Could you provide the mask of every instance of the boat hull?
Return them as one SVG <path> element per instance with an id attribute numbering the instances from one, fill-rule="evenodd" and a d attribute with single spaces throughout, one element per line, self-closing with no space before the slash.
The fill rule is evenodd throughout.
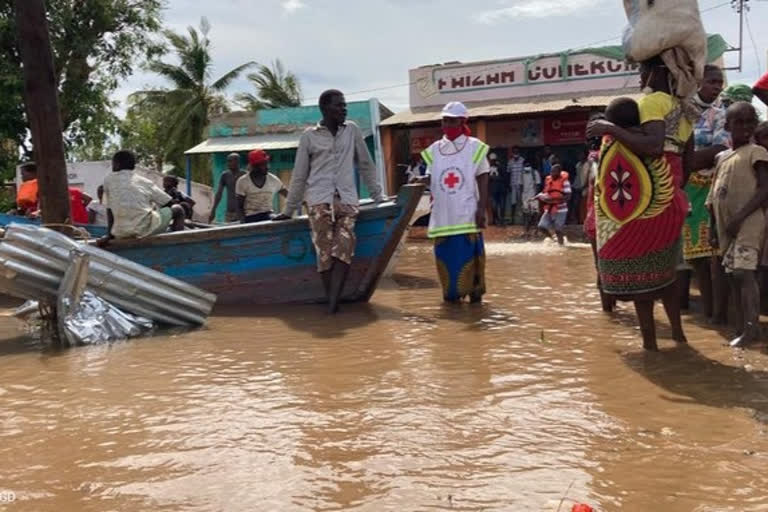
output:
<path id="1" fill-rule="evenodd" d="M 109 249 L 123 257 L 162 272 L 216 294 L 218 304 L 305 303 L 323 301 L 325 296 L 316 268 L 316 259 L 307 217 L 300 217 L 289 221 L 248 224 L 164 234 L 144 240 L 117 242 Z M 355 255 L 342 297 L 346 301 L 367 301 L 373 293 L 409 222 L 421 196 L 422 186 L 406 186 L 401 189 L 396 201 L 379 205 L 362 206 L 356 227 L 357 242 Z"/>

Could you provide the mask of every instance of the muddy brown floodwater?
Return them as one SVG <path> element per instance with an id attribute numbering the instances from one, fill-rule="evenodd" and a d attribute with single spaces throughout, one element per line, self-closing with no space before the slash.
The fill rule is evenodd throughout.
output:
<path id="1" fill-rule="evenodd" d="M 0 318 L 0 511 L 242 511 L 387 510 L 546 511 L 569 510 L 574 502 L 584 502 L 604 511 L 768 511 L 768 358 L 758 350 L 735 352 L 721 345 L 724 335 L 686 318 L 690 347 L 675 347 L 663 321 L 659 353 L 643 353 L 631 309 L 624 305 L 613 318 L 602 314 L 593 284 L 594 273 L 588 247 L 489 243 L 487 304 L 477 307 L 443 307 L 428 244 L 409 245 L 392 281 L 383 283 L 370 304 L 345 306 L 341 315 L 329 319 L 315 306 L 250 308 L 217 312 L 206 331 L 55 352 L 24 335 L 13 318 Z"/>

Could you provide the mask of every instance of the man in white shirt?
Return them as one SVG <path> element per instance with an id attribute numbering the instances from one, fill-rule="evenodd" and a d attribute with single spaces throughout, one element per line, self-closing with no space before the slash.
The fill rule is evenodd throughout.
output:
<path id="1" fill-rule="evenodd" d="M 434 248 L 438 274 L 443 288 L 443 297 L 446 302 L 457 303 L 468 295 L 471 303 L 480 303 L 485 292 L 485 253 L 482 232 L 487 223 L 486 210 L 488 202 L 488 188 L 490 165 L 487 158 L 489 146 L 477 138 L 472 137 L 468 124 L 469 115 L 466 106 L 459 102 L 449 102 L 442 111 L 442 127 L 444 136 L 421 153 L 422 157 L 428 166 L 427 175 L 422 181 L 429 183 L 433 198 L 428 237 L 435 240 Z"/>
<path id="2" fill-rule="evenodd" d="M 248 156 L 249 164 L 249 172 L 237 180 L 235 191 L 238 204 L 238 211 L 243 223 L 249 223 L 270 220 L 273 210 L 274 195 L 279 194 L 287 198 L 288 192 L 281 180 L 273 174 L 269 173 L 269 156 L 264 150 L 258 149 L 250 152 Z"/>
<path id="3" fill-rule="evenodd" d="M 104 183 L 104 193 L 108 210 L 108 233 L 101 243 L 103 245 L 113 238 L 143 238 L 166 232 L 170 224 L 173 231 L 184 230 L 184 209 L 179 205 L 172 205 L 170 196 L 150 180 L 139 175 L 134 172 L 136 160 L 133 152 L 122 150 L 115 153 L 112 161 L 113 173 L 107 176 Z"/>

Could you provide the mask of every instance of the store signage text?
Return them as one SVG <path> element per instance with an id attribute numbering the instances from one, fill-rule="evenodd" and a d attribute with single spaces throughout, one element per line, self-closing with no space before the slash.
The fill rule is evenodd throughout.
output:
<path id="1" fill-rule="evenodd" d="M 520 61 L 507 63 L 502 65 L 493 64 L 483 67 L 437 69 L 435 72 L 434 79 L 439 92 L 456 91 L 520 84 L 535 85 L 539 83 L 563 81 L 569 79 L 598 78 L 624 74 L 632 74 L 638 71 L 637 65 L 615 60 L 590 56 L 590 60 L 571 63 L 564 67 L 559 63 L 559 59 L 547 59 L 558 61 L 550 63 L 530 63 L 526 72 L 524 61 Z"/>

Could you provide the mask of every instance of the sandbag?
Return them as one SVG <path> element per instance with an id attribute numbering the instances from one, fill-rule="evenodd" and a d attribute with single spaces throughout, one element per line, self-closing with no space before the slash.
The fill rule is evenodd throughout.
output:
<path id="1" fill-rule="evenodd" d="M 707 57 L 707 37 L 702 23 L 697 0 L 624 0 L 624 7 L 629 23 L 624 32 L 623 39 L 623 49 L 629 61 L 641 62 L 660 54 L 676 79 L 675 94 L 680 97 L 692 96 L 698 83 L 703 77 L 703 72 Z"/>

